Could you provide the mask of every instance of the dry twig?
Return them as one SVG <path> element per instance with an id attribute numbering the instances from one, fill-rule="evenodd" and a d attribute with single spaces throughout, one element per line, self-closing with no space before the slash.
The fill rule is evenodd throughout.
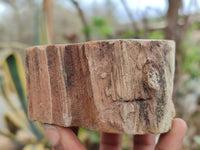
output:
<path id="1" fill-rule="evenodd" d="M 130 20 L 132 25 L 133 31 L 135 32 L 135 36 L 133 37 L 138 38 L 139 38 L 139 30 L 137 26 L 135 20 L 134 22 L 134 18 L 132 14 L 130 9 L 128 8 L 127 3 L 123 0 L 121 0 L 121 2 Z"/>
<path id="2" fill-rule="evenodd" d="M 78 2 L 75 0 L 70 0 L 74 6 L 75 6 L 77 10 L 82 23 L 84 28 L 87 29 L 89 29 L 89 25 L 87 21 L 83 11 L 80 7 Z M 90 36 L 91 35 L 87 32 L 83 32 L 86 34 L 84 34 L 85 36 L 85 40 L 88 41 L 91 39 Z"/>

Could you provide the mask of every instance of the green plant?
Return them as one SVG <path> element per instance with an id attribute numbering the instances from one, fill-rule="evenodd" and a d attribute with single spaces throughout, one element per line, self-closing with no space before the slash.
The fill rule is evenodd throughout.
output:
<path id="1" fill-rule="evenodd" d="M 3 97 L 3 104 L 4 102 L 8 109 L 4 114 L 4 120 L 6 125 L 6 129 L 0 129 L 0 134 L 7 137 L 16 144 L 17 147 L 24 150 L 33 150 L 31 149 L 43 150 L 46 148 L 50 147 L 50 144 L 44 133 L 43 129 L 41 124 L 37 122 L 31 122 L 28 118 L 27 102 L 26 95 L 25 78 L 25 74 L 24 67 L 22 61 L 23 51 L 27 46 L 23 44 L 17 43 L 11 43 L 7 44 L 1 43 L 0 46 L 0 96 Z M 46 9 L 48 3 L 44 3 L 43 9 L 40 4 L 34 1 L 35 15 L 35 37 L 34 39 L 35 45 L 44 44 L 48 44 L 51 38 L 52 43 L 52 36 L 47 34 L 47 29 L 50 25 L 50 22 L 44 17 L 48 16 L 51 10 L 47 11 Z M 19 133 L 23 133 L 27 137 L 25 138 L 19 136 Z M 20 105 L 18 108 L 16 99 Z M 50 31 L 49 27 L 48 29 L 49 33 Z M 15 98 L 12 98 L 14 94 Z M 48 9 L 50 6 L 48 4 Z"/>
<path id="2" fill-rule="evenodd" d="M 193 43 L 192 40 L 194 39 L 191 39 L 191 35 L 195 29 L 196 28 L 191 28 L 193 29 L 188 30 L 186 35 L 187 35 L 185 39 L 182 43 L 181 46 L 181 51 L 184 55 L 183 59 L 182 68 L 185 73 L 189 73 L 189 74 L 192 79 L 197 78 L 199 78 L 200 76 L 200 69 L 199 71 L 200 65 L 200 53 L 199 48 L 200 44 L 191 44 Z"/>
<path id="3" fill-rule="evenodd" d="M 27 105 L 25 85 L 25 74 L 22 61 L 20 56 L 13 47 L 8 49 L 8 48 L 3 47 L 5 48 L 0 48 L 0 94 L 3 98 L 5 104 L 7 105 L 8 109 L 4 116 L 6 127 L 7 125 L 7 130 L 0 129 L 0 134 L 9 138 L 18 146 L 16 147 L 24 148 L 25 150 L 32 149 L 35 147 L 42 150 L 45 148 L 43 147 L 48 147 L 49 145 L 47 138 L 45 136 L 44 132 L 40 123 L 36 123 L 29 121 L 27 114 Z M 19 138 L 18 133 L 20 132 L 18 131 L 25 133 L 24 134 L 28 135 L 28 139 Z M 15 95 L 18 101 L 19 101 L 20 107 L 16 107 L 16 103 L 13 99 L 12 95 Z"/>
<path id="4" fill-rule="evenodd" d="M 4 114 L 4 119 L 7 129 L 0 129 L 0 134 L 7 137 L 16 144 L 17 147 L 24 150 L 33 150 L 31 149 L 43 150 L 46 148 L 50 147 L 50 144 L 44 133 L 43 129 L 41 124 L 37 122 L 33 122 L 29 121 L 28 116 L 25 81 L 25 74 L 24 67 L 22 61 L 21 56 L 23 56 L 23 50 L 28 46 L 18 43 L 13 43 L 5 44 L 1 43 L 0 46 L 0 94 L 3 98 L 3 102 L 5 103 L 9 110 Z M 47 34 L 47 26 L 49 22 L 45 19 L 45 13 L 49 13 L 43 9 L 43 11 L 38 3 L 34 3 L 35 13 L 35 36 L 34 41 L 36 45 L 43 44 L 47 44 L 50 38 Z M 15 95 L 17 100 L 20 105 L 21 106 L 17 107 L 16 102 L 11 95 Z M 27 138 L 23 138 L 19 136 L 20 131 L 21 132 L 26 135 Z M 43 6 L 45 7 L 46 2 Z"/>
<path id="5" fill-rule="evenodd" d="M 93 25 L 93 30 L 100 34 L 101 35 L 107 37 L 112 35 L 114 31 L 113 30 L 109 25 L 105 19 L 99 17 L 95 17 L 92 19 Z"/>
<path id="6" fill-rule="evenodd" d="M 156 31 L 151 32 L 148 37 L 150 39 L 164 39 L 165 38 L 164 35 L 163 31 L 156 30 Z"/>

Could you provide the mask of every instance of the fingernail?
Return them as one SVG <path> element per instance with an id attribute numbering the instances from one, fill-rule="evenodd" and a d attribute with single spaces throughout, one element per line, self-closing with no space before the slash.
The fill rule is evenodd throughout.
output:
<path id="1" fill-rule="evenodd" d="M 45 132 L 50 141 L 52 145 L 52 146 L 56 146 L 59 142 L 60 137 L 56 128 L 57 127 L 48 124 L 44 124 L 43 126 L 45 130 Z"/>

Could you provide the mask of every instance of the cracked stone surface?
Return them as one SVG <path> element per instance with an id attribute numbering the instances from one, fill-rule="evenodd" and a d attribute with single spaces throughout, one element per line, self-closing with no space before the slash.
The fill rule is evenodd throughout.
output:
<path id="1" fill-rule="evenodd" d="M 175 42 L 167 40 L 105 40 L 103 41 L 94 41 L 82 43 L 61 45 L 57 45 L 37 46 L 29 48 L 25 52 L 28 107 L 29 116 L 30 120 L 67 127 L 74 126 L 78 126 L 92 130 L 115 133 L 134 134 L 160 133 L 167 132 L 171 127 L 171 122 L 175 114 L 174 106 L 172 101 L 175 55 Z"/>

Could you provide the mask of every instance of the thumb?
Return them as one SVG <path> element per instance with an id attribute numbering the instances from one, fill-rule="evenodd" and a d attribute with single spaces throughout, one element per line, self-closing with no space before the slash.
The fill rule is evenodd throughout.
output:
<path id="1" fill-rule="evenodd" d="M 156 150 L 177 150 L 181 149 L 182 145 L 183 139 L 187 130 L 187 126 L 184 120 L 183 120 L 179 118 L 175 118 L 173 121 L 172 125 L 172 129 L 167 133 L 165 133 L 161 135 L 157 145 L 156 148 Z"/>
<path id="2" fill-rule="evenodd" d="M 65 128 L 56 126 L 48 125 L 45 124 L 44 126 L 45 132 L 47 136 L 52 144 L 54 150 L 58 149 L 67 150 L 86 150 L 83 145 L 78 138 L 70 128 Z"/>

